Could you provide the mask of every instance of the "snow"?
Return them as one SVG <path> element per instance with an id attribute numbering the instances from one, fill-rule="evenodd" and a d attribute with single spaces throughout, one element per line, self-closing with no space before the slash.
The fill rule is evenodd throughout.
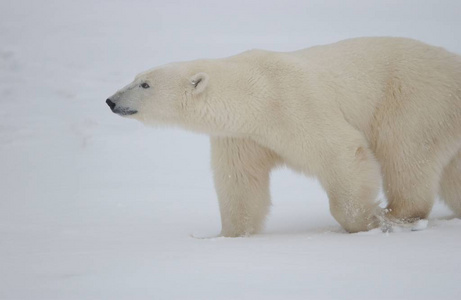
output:
<path id="1" fill-rule="evenodd" d="M 209 164 L 209 146 L 207 137 L 172 129 L 153 129 L 112 114 L 104 100 L 130 81 L 140 71 L 173 61 L 229 56 L 253 48 L 288 51 L 356 36 L 387 35 L 412 37 L 460 53 L 461 3 L 457 1 L 281 1 L 44 1 L 22 0 L 0 2 L 0 244 L 0 299 L 377 299 L 458 299 L 461 292 L 461 220 L 452 218 L 450 212 L 441 204 L 437 204 L 425 230 L 383 233 L 379 230 L 355 234 L 346 234 L 329 214 L 327 197 L 315 180 L 305 178 L 286 169 L 275 171 L 272 178 L 273 207 L 265 229 L 261 234 L 246 238 L 202 238 L 217 236 L 221 227 Z"/>

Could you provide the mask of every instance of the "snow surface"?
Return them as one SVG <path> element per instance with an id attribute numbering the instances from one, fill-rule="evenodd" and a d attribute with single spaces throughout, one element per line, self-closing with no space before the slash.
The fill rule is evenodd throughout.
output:
<path id="1" fill-rule="evenodd" d="M 332 42 L 350 37 L 387 35 L 412 37 L 461 53 L 461 3 L 457 1 L 290 1 L 44 1 L 2 0 L 0 9 L 0 299 L 394 299 L 459 299 L 461 292 L 461 220 L 450 218 L 451 213 L 441 204 L 436 205 L 426 230 L 384 234 L 377 230 L 355 234 L 346 234 L 329 214 L 326 195 L 315 181 L 286 170 L 274 171 L 272 182 L 273 208 L 264 233 L 248 238 L 193 238 L 214 236 L 220 232 L 220 219 L 209 166 L 209 147 L 207 137 L 171 129 L 153 129 L 111 114 L 104 100 L 143 70 L 172 61 L 229 56 L 252 48 L 286 51 Z"/>

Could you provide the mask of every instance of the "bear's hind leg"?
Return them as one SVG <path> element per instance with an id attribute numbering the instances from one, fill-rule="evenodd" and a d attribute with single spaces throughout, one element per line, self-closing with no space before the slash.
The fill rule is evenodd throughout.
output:
<path id="1" fill-rule="evenodd" d="M 459 151 L 443 170 L 442 175 L 440 182 L 440 189 L 439 194 L 442 199 L 450 208 L 456 215 L 457 217 L 461 217 L 461 151 Z"/>
<path id="2" fill-rule="evenodd" d="M 383 168 L 384 178 L 384 182 L 383 189 L 388 201 L 387 211 L 387 219 L 392 223 L 404 225 L 405 224 L 409 225 L 423 219 L 427 219 L 432 209 L 438 189 L 438 183 L 440 176 L 440 172 L 438 166 L 429 164 L 433 159 L 428 159 L 420 158 L 421 164 L 415 159 L 403 156 L 399 157 L 394 156 L 394 161 L 384 164 Z"/>
<path id="3" fill-rule="evenodd" d="M 269 191 L 270 172 L 279 159 L 276 154 L 248 139 L 220 137 L 211 137 L 211 145 L 212 167 L 214 174 L 214 180 L 220 208 L 222 225 L 222 236 L 230 237 L 243 236 L 258 232 L 262 228 L 265 218 L 269 211 L 270 205 L 270 189 Z"/>
<path id="4" fill-rule="evenodd" d="M 343 142 L 342 146 L 337 148 L 337 151 L 333 151 L 331 156 L 325 156 L 325 170 L 319 177 L 321 183 L 327 192 L 329 199 L 330 207 L 330 211 L 333 216 L 344 229 L 351 233 L 373 229 L 379 225 L 378 215 L 380 209 L 376 200 L 381 182 L 380 168 L 373 154 L 369 148 L 365 139 L 356 130 L 344 133 L 343 137 L 350 136 L 350 140 Z"/>

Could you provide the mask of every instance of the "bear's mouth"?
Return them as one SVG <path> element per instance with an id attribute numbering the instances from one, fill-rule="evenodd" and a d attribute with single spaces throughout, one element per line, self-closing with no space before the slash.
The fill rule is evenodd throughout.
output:
<path id="1" fill-rule="evenodd" d="M 114 109 L 113 112 L 121 116 L 126 116 L 135 114 L 139 111 L 129 109 L 129 108 L 122 107 L 118 107 Z"/>

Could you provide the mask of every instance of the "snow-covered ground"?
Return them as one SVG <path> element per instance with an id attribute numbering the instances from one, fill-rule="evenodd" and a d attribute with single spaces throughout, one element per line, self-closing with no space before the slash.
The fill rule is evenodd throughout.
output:
<path id="1" fill-rule="evenodd" d="M 327 198 L 317 182 L 286 170 L 275 171 L 272 180 L 273 207 L 264 233 L 248 238 L 197 239 L 192 236 L 207 237 L 220 233 L 220 219 L 209 166 L 209 147 L 207 137 L 171 129 L 153 129 L 112 114 L 104 102 L 107 97 L 127 83 L 140 71 L 172 61 L 228 56 L 252 48 L 288 51 L 356 36 L 387 35 L 412 37 L 461 53 L 461 1 L 341 1 L 158 1 L 44 1 L 2 0 L 0 7 L 0 299 L 401 299 L 459 299 L 461 292 L 461 220 L 450 218 L 450 212 L 438 203 L 425 231 L 385 234 L 378 231 L 355 234 L 346 234 L 329 214 Z"/>

